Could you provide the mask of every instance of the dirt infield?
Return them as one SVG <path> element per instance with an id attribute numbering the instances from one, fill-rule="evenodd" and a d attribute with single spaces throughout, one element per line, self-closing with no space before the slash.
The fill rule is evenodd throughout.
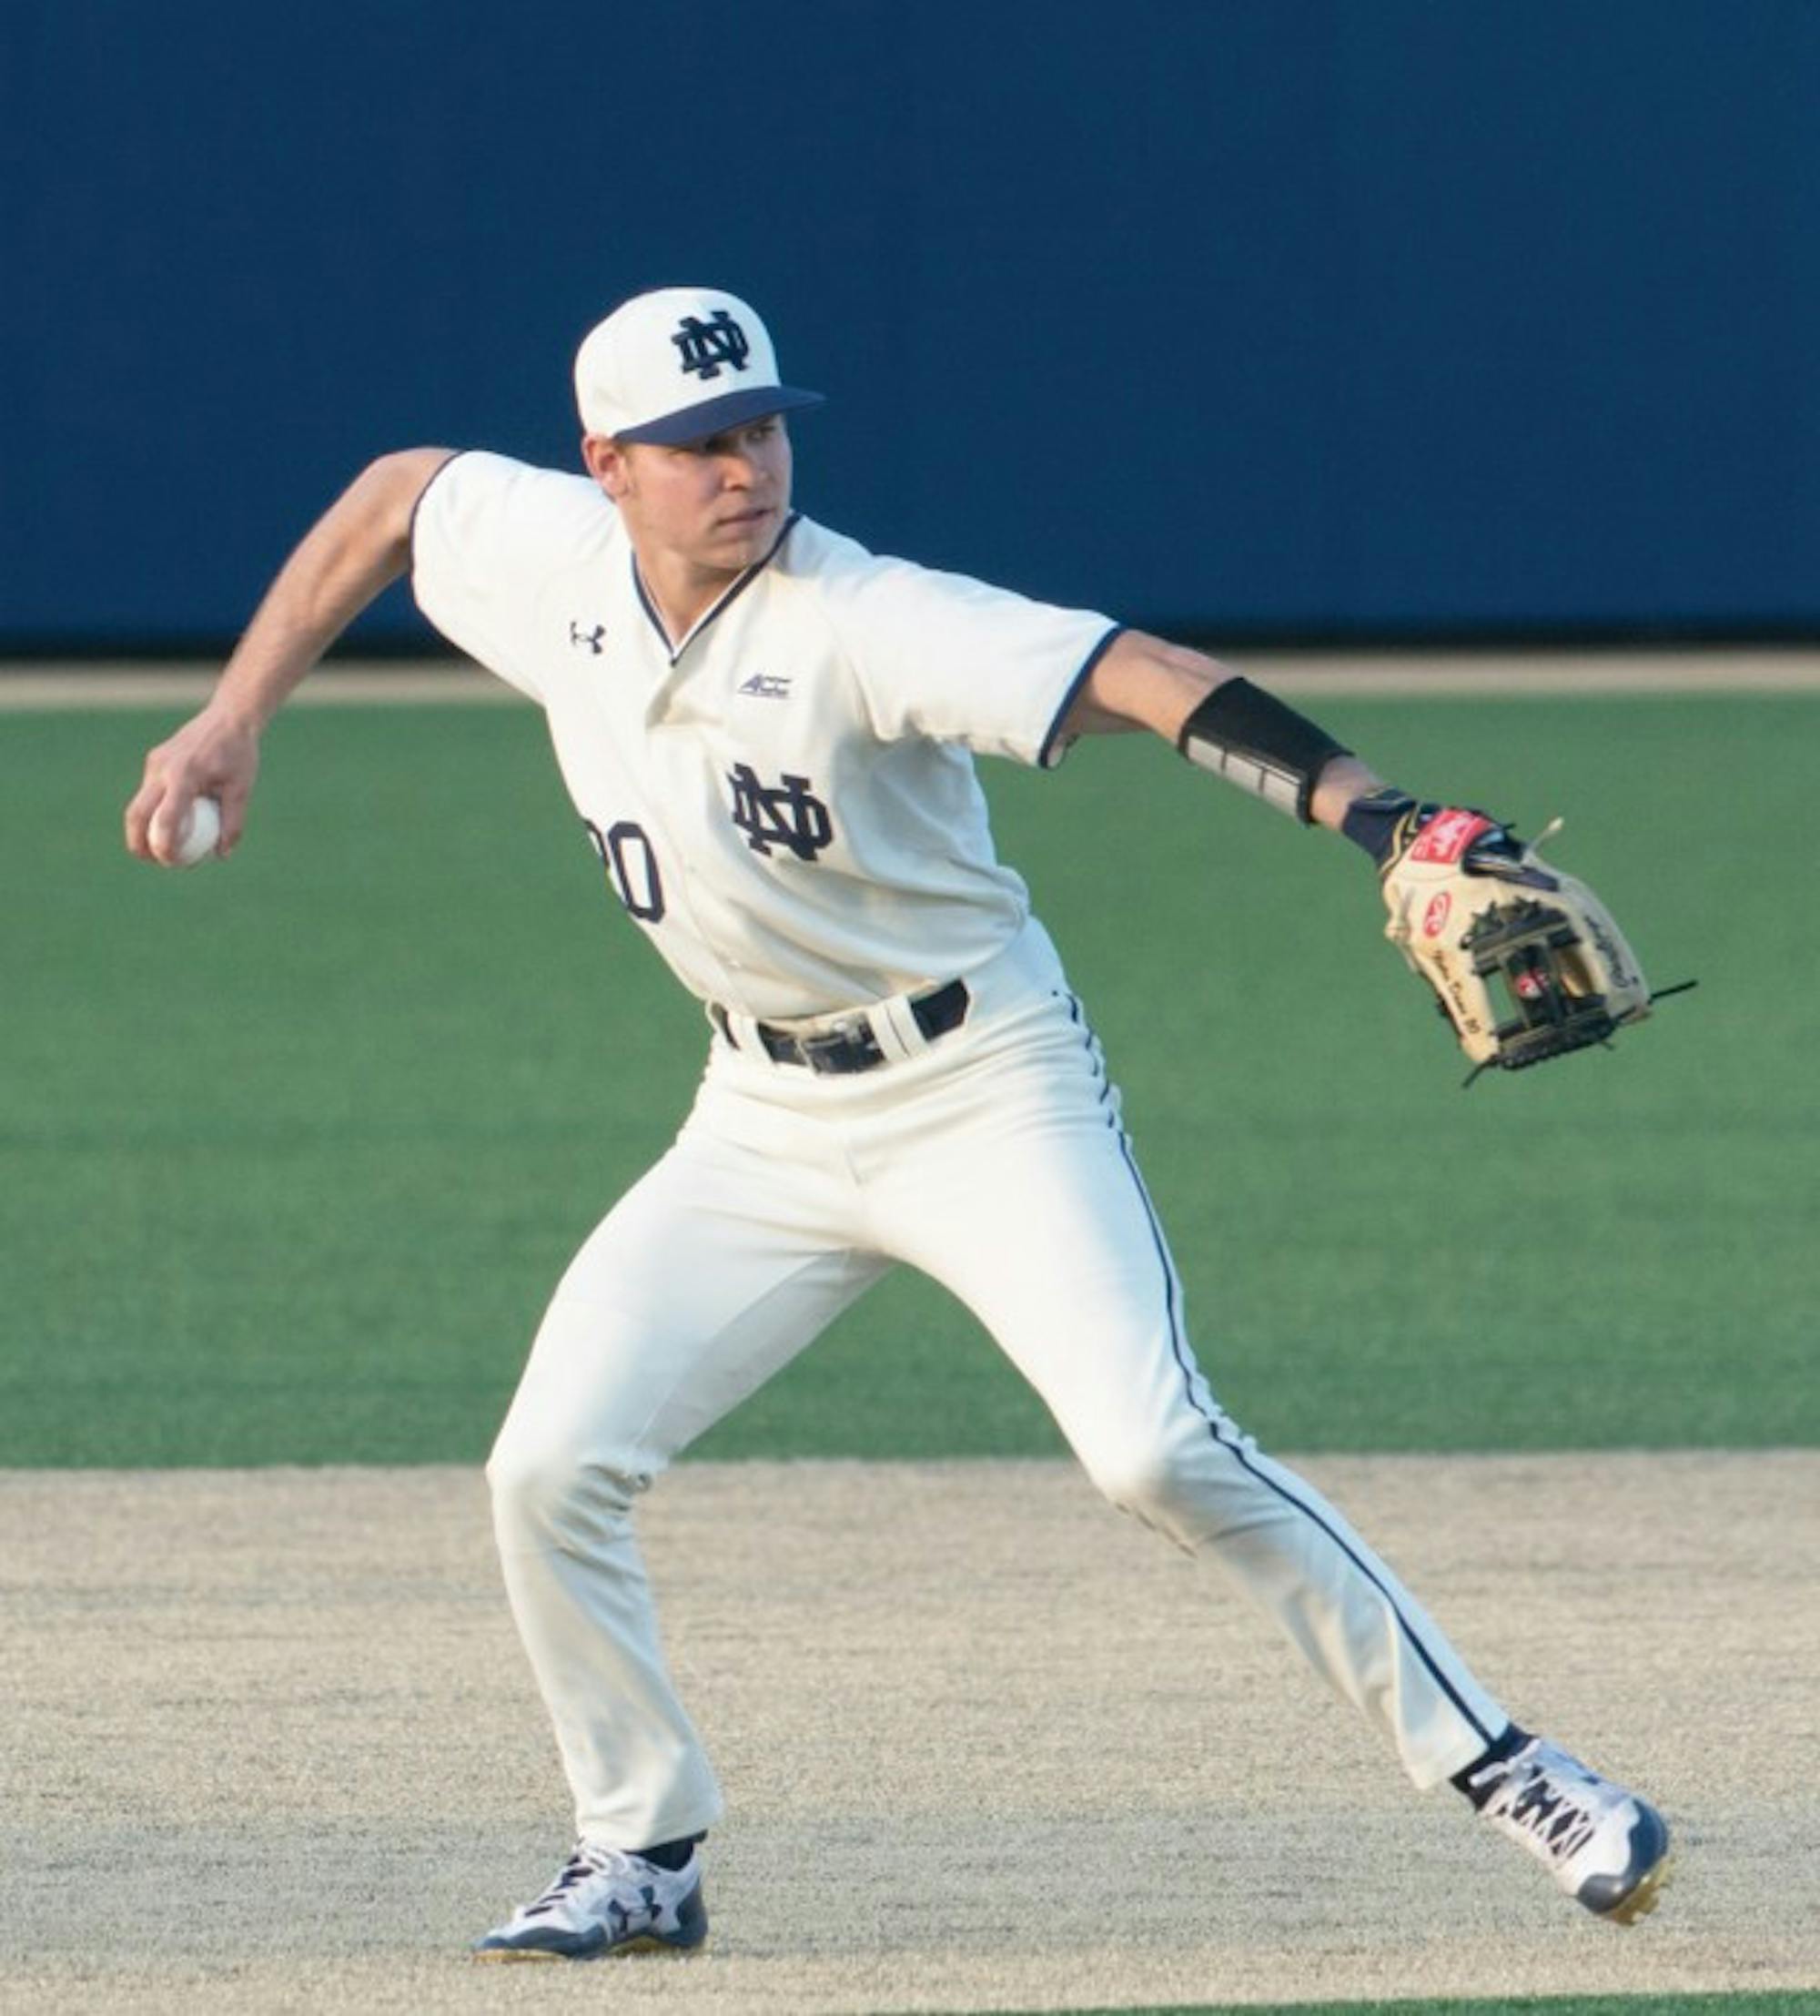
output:
<path id="1" fill-rule="evenodd" d="M 592 1968 L 476 1968 L 465 1942 L 548 1876 L 566 1846 L 563 1796 L 497 1585 L 480 1477 L 452 1469 L 0 1474 L 7 1717 L 0 1872 L 0 2010 L 52 2011 L 594 2010 L 739 2012 L 1024 2010 L 1326 1997 L 1820 1986 L 1820 1452 L 1500 1458 L 1324 1458 L 1305 1465 L 1400 1565 L 1510 1706 L 1653 1788 L 1680 1827 L 1679 1872 L 1656 1919 L 1627 1933 L 1583 1919 L 1448 1792 L 1416 1797 L 1359 1727 L 1205 1572 L 1105 1508 L 1074 1470 L 1055 1464 L 694 1465 L 676 1473 L 649 1503 L 644 1527 L 674 1662 L 721 1768 L 732 1810 L 713 1841 L 708 1951 Z"/>

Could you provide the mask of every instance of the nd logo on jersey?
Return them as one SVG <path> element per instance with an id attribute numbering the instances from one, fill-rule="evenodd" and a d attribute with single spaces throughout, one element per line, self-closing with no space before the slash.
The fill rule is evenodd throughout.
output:
<path id="1" fill-rule="evenodd" d="M 748 846 L 768 856 L 775 846 L 786 848 L 798 861 L 812 862 L 832 843 L 833 828 L 828 806 L 812 793 L 810 778 L 785 774 L 778 786 L 766 786 L 749 765 L 740 764 L 727 775 L 733 793 L 732 822 L 746 835 Z"/>

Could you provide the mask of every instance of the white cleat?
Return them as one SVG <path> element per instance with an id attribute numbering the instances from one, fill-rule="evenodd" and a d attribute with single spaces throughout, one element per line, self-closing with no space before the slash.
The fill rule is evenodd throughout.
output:
<path id="1" fill-rule="evenodd" d="M 1659 1813 L 1638 1795 L 1599 1777 L 1563 1750 L 1533 1737 L 1510 1758 L 1487 1766 L 1467 1788 L 1483 1818 L 1548 1866 L 1561 1889 L 1596 1916 L 1627 1926 L 1654 1910 L 1671 1865 L 1669 1829 Z"/>
<path id="2" fill-rule="evenodd" d="M 475 1944 L 474 1957 L 490 1960 L 580 1960 L 665 1950 L 686 1951 L 702 1946 L 709 1923 L 703 1899 L 699 1854 L 693 1854 L 682 1869 L 672 1872 L 636 1855 L 581 1841 L 546 1891 Z"/>

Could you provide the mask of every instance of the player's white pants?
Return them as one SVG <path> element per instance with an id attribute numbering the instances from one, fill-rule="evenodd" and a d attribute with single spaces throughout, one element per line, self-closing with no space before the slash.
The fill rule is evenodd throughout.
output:
<path id="1" fill-rule="evenodd" d="M 1385 1733 L 1414 1782 L 1431 1786 L 1473 1762 L 1509 1720 L 1390 1571 L 1311 1486 L 1259 1454 L 1216 1404 L 1185 1340 L 1179 1285 L 1118 1118 L 1117 1098 L 1045 935 L 1036 926 L 976 976 L 968 1023 L 915 1054 L 855 1076 L 818 1076 L 716 1041 L 695 1106 L 673 1149 L 623 1198 L 582 1248 L 556 1292 L 489 1465 L 500 1548 L 513 1612 L 554 1723 L 581 1834 L 630 1850 L 706 1829 L 722 1809 L 713 1775 L 666 1674 L 631 1515 L 634 1501 L 673 1456 L 784 1364 L 897 1260 L 920 1267 L 965 1302 L 1037 1390 L 1095 1481 L 1114 1503 L 1226 1571 L 1295 1643 L 1316 1670 Z"/>

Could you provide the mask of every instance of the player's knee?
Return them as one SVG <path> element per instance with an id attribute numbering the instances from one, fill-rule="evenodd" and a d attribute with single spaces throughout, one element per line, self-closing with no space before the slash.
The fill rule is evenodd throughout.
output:
<path id="1" fill-rule="evenodd" d="M 582 1522 L 590 1523 L 625 1513 L 642 1482 L 604 1464 L 571 1436 L 543 1437 L 502 1433 L 485 1468 L 496 1522 L 501 1531 L 529 1531 L 550 1534 Z"/>
<path id="2" fill-rule="evenodd" d="M 1193 1496 L 1192 1467 L 1183 1454 L 1160 1443 L 1115 1450 L 1089 1459 L 1088 1471 L 1097 1487 L 1110 1503 L 1148 1524 L 1171 1527 L 1174 1515 Z"/>
<path id="3" fill-rule="evenodd" d="M 502 1525 L 545 1525 L 558 1511 L 574 1482 L 574 1465 L 547 1446 L 534 1445 L 523 1438 L 509 1439 L 502 1435 L 491 1453 L 485 1470 L 496 1520 Z"/>

